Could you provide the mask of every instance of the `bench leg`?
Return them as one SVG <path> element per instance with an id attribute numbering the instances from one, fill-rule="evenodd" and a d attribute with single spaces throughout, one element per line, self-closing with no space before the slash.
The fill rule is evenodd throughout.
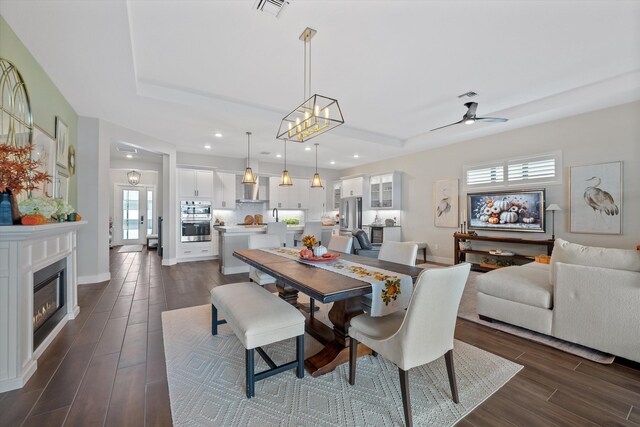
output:
<path id="1" fill-rule="evenodd" d="M 304 334 L 296 337 L 296 341 L 297 365 L 296 374 L 298 378 L 304 378 Z"/>
<path id="2" fill-rule="evenodd" d="M 217 319 L 217 311 L 216 307 L 212 304 L 211 303 L 212 311 L 212 335 L 217 335 L 217 328 L 218 324 Z"/>
<path id="3" fill-rule="evenodd" d="M 254 355 L 254 349 L 247 349 L 245 357 L 246 373 L 246 394 L 247 398 L 255 397 L 255 388 Z"/>

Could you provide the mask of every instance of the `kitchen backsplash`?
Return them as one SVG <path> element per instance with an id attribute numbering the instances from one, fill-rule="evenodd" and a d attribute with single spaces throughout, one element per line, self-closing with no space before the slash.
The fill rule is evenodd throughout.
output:
<path id="1" fill-rule="evenodd" d="M 235 210 L 213 210 L 213 219 L 225 220 L 225 225 L 235 225 L 244 223 L 245 216 L 259 214 L 263 215 L 263 221 L 266 223 L 275 221 L 275 219 L 272 215 L 272 210 L 267 210 L 267 203 L 238 203 Z M 305 212 L 301 210 L 280 210 L 278 214 L 280 220 L 285 219 L 294 218 L 298 219 L 303 224 L 305 220 Z"/>
<path id="2" fill-rule="evenodd" d="M 401 215 L 402 211 L 398 210 L 364 210 L 362 221 L 363 225 L 368 225 L 374 223 L 376 213 L 380 219 L 381 223 L 384 223 L 385 219 L 393 219 L 395 218 L 398 225 L 401 225 Z"/>

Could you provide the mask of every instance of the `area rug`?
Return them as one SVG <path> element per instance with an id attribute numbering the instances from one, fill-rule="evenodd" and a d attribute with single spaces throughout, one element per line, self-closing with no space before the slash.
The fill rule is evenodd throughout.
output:
<path id="1" fill-rule="evenodd" d="M 209 305 L 162 312 L 163 333 L 171 408 L 174 424 L 178 426 L 396 426 L 404 424 L 397 368 L 382 357 L 366 356 L 358 359 L 356 386 L 349 386 L 347 378 L 349 365 L 343 364 L 333 372 L 316 378 L 306 374 L 304 379 L 297 379 L 293 370 L 256 382 L 256 398 L 245 398 L 244 348 L 226 325 L 220 327 L 218 336 L 211 336 L 211 309 Z M 494 393 L 518 372 L 522 366 L 462 342 L 455 341 L 454 356 L 460 402 L 456 405 L 451 399 L 444 358 L 410 371 L 410 388 L 414 425 L 451 426 Z M 293 358 L 295 346 L 292 339 L 264 347 L 277 364 L 289 361 Z M 307 335 L 305 341 L 310 342 L 305 351 L 307 355 L 312 354 L 319 344 Z M 256 371 L 267 369 L 267 365 L 257 356 Z"/>
<path id="2" fill-rule="evenodd" d="M 478 317 L 477 310 L 477 291 L 475 285 L 475 280 L 481 273 L 471 271 L 462 298 L 458 313 L 458 317 L 495 329 L 552 347 L 571 354 L 602 364 L 609 364 L 613 363 L 615 356 L 573 343 L 562 340 L 503 322 L 497 321 L 490 322 L 482 320 Z M 418 265 L 418 267 L 425 268 L 441 268 L 445 266 L 437 264 L 426 263 Z"/>
<path id="3" fill-rule="evenodd" d="M 125 245 L 121 247 L 118 251 L 120 253 L 142 252 L 143 247 L 140 243 L 139 245 Z"/>

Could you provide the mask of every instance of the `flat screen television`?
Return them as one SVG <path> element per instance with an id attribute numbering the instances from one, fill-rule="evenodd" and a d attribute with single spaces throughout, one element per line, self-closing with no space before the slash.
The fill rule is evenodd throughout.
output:
<path id="1" fill-rule="evenodd" d="M 472 193 L 467 193 L 467 223 L 469 229 L 482 230 L 531 232 L 545 232 L 545 189 L 535 190 L 505 191 L 496 191 Z"/>

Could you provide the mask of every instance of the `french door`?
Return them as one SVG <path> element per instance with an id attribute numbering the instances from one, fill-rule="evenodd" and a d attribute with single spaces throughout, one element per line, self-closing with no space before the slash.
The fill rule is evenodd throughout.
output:
<path id="1" fill-rule="evenodd" d="M 155 215 L 155 191 L 153 187 L 135 186 L 118 186 L 116 198 L 117 202 L 115 211 L 116 217 L 114 234 L 116 238 L 114 242 L 124 244 L 142 244 L 146 243 L 146 236 L 150 234 L 154 234 L 155 228 L 155 224 L 153 219 Z"/>

